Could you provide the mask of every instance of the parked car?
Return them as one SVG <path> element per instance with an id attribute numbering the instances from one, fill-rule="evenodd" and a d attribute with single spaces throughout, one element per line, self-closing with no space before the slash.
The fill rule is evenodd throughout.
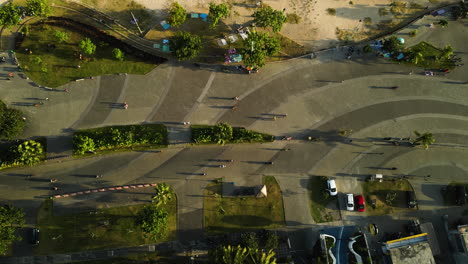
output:
<path id="1" fill-rule="evenodd" d="M 424 74 L 426 76 L 434 76 L 435 75 L 434 72 L 430 71 L 425 71 Z"/>
<path id="2" fill-rule="evenodd" d="M 466 188 L 464 186 L 458 185 L 457 185 L 455 189 L 456 191 L 456 204 L 459 205 L 465 205 L 467 196 Z"/>
<path id="3" fill-rule="evenodd" d="M 406 196 L 408 208 L 415 208 L 417 205 L 417 201 L 415 195 L 416 194 L 412 191 L 406 191 Z"/>
<path id="4" fill-rule="evenodd" d="M 358 211 L 360 212 L 364 212 L 365 210 L 365 204 L 364 197 L 361 195 L 357 195 L 356 198 L 356 202 Z"/>
<path id="5" fill-rule="evenodd" d="M 327 180 L 327 189 L 329 192 L 331 196 L 336 196 L 337 194 L 337 190 L 335 180 L 331 179 L 332 180 Z"/>
<path id="6" fill-rule="evenodd" d="M 32 228 L 31 239 L 31 243 L 34 244 L 39 244 L 39 229 L 37 228 Z"/>
<path id="7" fill-rule="evenodd" d="M 354 211 L 354 195 L 352 194 L 346 194 L 346 209 L 349 211 Z"/>

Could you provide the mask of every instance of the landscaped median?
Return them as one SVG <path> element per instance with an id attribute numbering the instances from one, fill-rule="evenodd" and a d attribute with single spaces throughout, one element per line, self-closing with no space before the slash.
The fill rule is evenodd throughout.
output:
<path id="1" fill-rule="evenodd" d="M 263 183 L 267 189 L 267 197 L 258 198 L 254 195 L 246 196 L 239 196 L 223 197 L 223 183 L 221 179 L 214 181 L 207 186 L 204 196 L 204 225 L 207 231 L 211 233 L 228 233 L 254 229 L 275 228 L 284 226 L 285 222 L 282 195 L 280 188 L 274 177 L 268 176 L 263 178 Z"/>
<path id="2" fill-rule="evenodd" d="M 312 176 L 309 181 L 308 188 L 309 195 L 310 199 L 310 209 L 311 215 L 315 222 L 318 223 L 329 222 L 337 219 L 339 216 L 336 215 L 338 211 L 337 202 L 336 196 L 331 196 L 327 188 L 327 180 L 330 178 L 323 176 Z"/>
<path id="3" fill-rule="evenodd" d="M 254 143 L 271 142 L 274 140 L 274 136 L 268 134 L 257 132 L 240 127 L 232 127 L 225 123 L 219 123 L 215 126 L 203 125 L 191 125 L 192 133 L 192 139 L 194 143 L 201 144 L 215 144 L 238 143 Z"/>
<path id="4" fill-rule="evenodd" d="M 107 127 L 88 129 L 76 131 L 73 137 L 73 151 L 75 155 L 82 155 L 89 153 L 116 151 L 126 151 L 138 149 L 150 149 L 167 147 L 167 128 L 161 124 L 145 124 L 143 125 L 111 126 Z"/>
<path id="5" fill-rule="evenodd" d="M 157 188 L 166 184 L 158 184 L 155 188 L 156 194 L 151 200 L 152 193 L 146 192 L 139 193 L 129 192 L 113 194 L 115 200 L 120 194 L 125 200 L 129 195 L 140 201 L 149 201 L 142 204 L 138 204 L 64 214 L 54 214 L 54 199 L 47 199 L 39 209 L 37 223 L 41 233 L 40 242 L 35 253 L 42 255 L 75 252 L 100 249 L 136 246 L 140 245 L 158 243 L 175 239 L 177 220 L 177 201 L 176 196 L 172 191 L 162 192 Z M 150 203 L 152 199 L 155 203 Z"/>
<path id="6" fill-rule="evenodd" d="M 389 180 L 377 181 L 371 181 L 365 182 L 362 186 L 367 205 L 367 215 L 384 215 L 400 212 L 408 208 L 407 192 L 414 193 L 414 192 L 408 180 L 402 179 L 387 179 Z"/>
<path id="7" fill-rule="evenodd" d="M 0 142 L 0 169 L 12 167 L 25 166 L 31 166 L 36 164 L 46 159 L 46 138 L 40 138 L 35 140 L 22 140 L 6 141 Z"/>

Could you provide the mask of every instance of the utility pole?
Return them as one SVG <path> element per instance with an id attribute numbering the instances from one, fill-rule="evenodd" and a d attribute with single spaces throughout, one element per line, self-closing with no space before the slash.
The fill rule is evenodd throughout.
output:
<path id="1" fill-rule="evenodd" d="M 143 33 L 138 24 L 137 20 L 133 14 L 134 13 L 130 12 L 132 16 L 133 20 L 135 23 L 141 35 Z"/>

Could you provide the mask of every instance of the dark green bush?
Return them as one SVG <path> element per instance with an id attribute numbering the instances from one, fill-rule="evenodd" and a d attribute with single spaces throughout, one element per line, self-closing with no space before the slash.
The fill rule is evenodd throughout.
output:
<path id="1" fill-rule="evenodd" d="M 87 151 L 95 151 L 119 148 L 123 148 L 143 146 L 152 147 L 167 146 L 167 130 L 165 126 L 160 124 L 149 124 L 147 125 L 139 125 L 117 126 L 97 128 L 77 131 L 74 135 L 74 154 L 82 154 Z"/>
<path id="2" fill-rule="evenodd" d="M 241 143 L 270 142 L 274 140 L 274 136 L 267 134 L 257 132 L 243 128 L 233 127 L 231 136 L 231 130 L 227 128 L 228 124 L 219 124 L 215 126 L 201 125 L 195 125 L 191 126 L 192 132 L 192 140 L 196 143 L 220 144 L 229 143 Z"/>

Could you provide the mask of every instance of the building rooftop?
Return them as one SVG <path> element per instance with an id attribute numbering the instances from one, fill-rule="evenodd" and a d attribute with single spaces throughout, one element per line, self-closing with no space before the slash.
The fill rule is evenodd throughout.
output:
<path id="1" fill-rule="evenodd" d="M 421 242 L 419 243 L 401 247 L 393 248 L 389 249 L 391 259 L 393 264 L 411 264 L 418 263 L 431 264 L 435 264 L 434 258 L 432 254 L 431 248 L 428 242 Z"/>

